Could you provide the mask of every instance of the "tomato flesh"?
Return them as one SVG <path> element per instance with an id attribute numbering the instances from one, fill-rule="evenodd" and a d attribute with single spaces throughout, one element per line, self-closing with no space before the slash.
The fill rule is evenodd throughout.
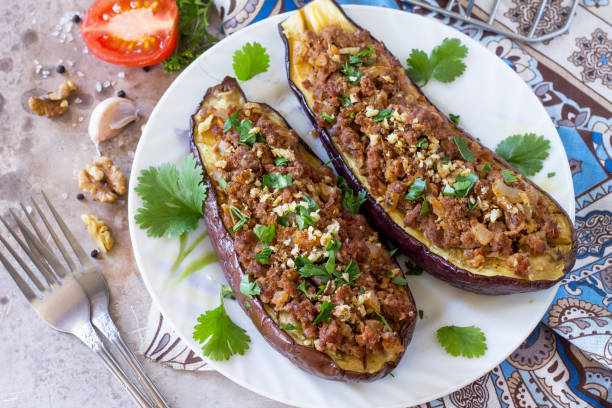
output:
<path id="1" fill-rule="evenodd" d="M 119 0 L 97 0 L 86 13 L 81 30 L 86 45 L 92 54 L 109 63 L 128 66 L 142 66 L 151 65 L 162 61 L 170 55 L 176 46 L 178 38 L 177 22 L 178 18 L 178 9 L 174 0 L 133 1 Z"/>

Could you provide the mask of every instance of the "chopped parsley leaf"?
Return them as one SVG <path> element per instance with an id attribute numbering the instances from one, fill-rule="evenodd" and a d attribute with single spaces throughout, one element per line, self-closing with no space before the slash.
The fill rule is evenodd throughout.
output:
<path id="1" fill-rule="evenodd" d="M 313 322 L 314 326 L 315 325 L 322 322 L 329 322 L 331 319 L 331 313 L 334 308 L 334 304 L 326 301 L 324 301 L 321 305 L 319 314 L 318 314 Z"/>
<path id="2" fill-rule="evenodd" d="M 424 311 L 422 309 L 418 309 L 419 320 L 420 319 L 422 320 L 424 315 Z"/>
<path id="3" fill-rule="evenodd" d="M 262 177 L 262 184 L 264 187 L 268 187 L 272 188 L 281 189 L 288 187 L 292 185 L 292 175 L 291 173 L 284 175 L 280 173 L 276 172 L 274 173 L 264 174 Z"/>
<path id="4" fill-rule="evenodd" d="M 225 190 L 227 185 L 227 183 L 225 179 L 221 178 L 219 180 L 219 184 L 222 189 Z"/>
<path id="5" fill-rule="evenodd" d="M 286 166 L 288 163 L 288 159 L 283 157 L 278 157 L 274 159 L 274 162 L 275 166 Z"/>
<path id="6" fill-rule="evenodd" d="M 347 188 L 348 188 L 348 185 L 345 178 L 341 176 L 337 176 L 337 186 L 342 189 Z"/>
<path id="7" fill-rule="evenodd" d="M 253 299 L 253 296 L 258 295 L 262 292 L 260 288 L 255 282 L 250 282 L 249 275 L 246 274 L 242 276 L 240 287 L 240 292 L 251 299 Z"/>
<path id="8" fill-rule="evenodd" d="M 472 211 L 478 207 L 478 202 L 476 201 L 470 201 L 470 199 L 468 199 L 467 204 L 469 210 Z"/>
<path id="9" fill-rule="evenodd" d="M 392 257 L 396 254 L 399 249 L 400 248 L 394 248 L 389 251 L 389 256 Z"/>
<path id="10" fill-rule="evenodd" d="M 239 144 L 246 146 L 253 146 L 256 142 L 263 143 L 266 141 L 260 131 L 252 131 L 255 129 L 252 125 L 251 121 L 245 118 L 236 129 L 240 135 L 240 140 Z"/>
<path id="11" fill-rule="evenodd" d="M 423 199 L 423 200 L 419 214 L 419 215 L 423 215 L 429 213 L 430 210 L 428 201 L 425 199 Z"/>
<path id="12" fill-rule="evenodd" d="M 510 184 L 517 181 L 518 180 L 515 175 L 513 171 L 508 169 L 504 169 L 506 170 L 502 170 L 502 175 L 506 184 Z"/>
<path id="13" fill-rule="evenodd" d="M 355 104 L 350 100 L 350 98 L 346 96 L 346 92 L 344 95 L 345 96 L 341 96 L 337 97 L 342 101 L 342 105 L 345 109 L 346 108 Z"/>
<path id="14" fill-rule="evenodd" d="M 424 137 L 420 139 L 419 140 L 416 145 L 417 148 L 426 148 L 429 146 L 428 139 Z"/>
<path id="15" fill-rule="evenodd" d="M 554 177 L 556 174 L 555 172 L 551 172 L 547 174 L 547 177 L 550 178 Z"/>
<path id="16" fill-rule="evenodd" d="M 287 211 L 281 216 L 277 216 L 276 220 L 278 224 L 286 227 L 290 227 L 290 222 L 287 218 L 287 217 L 291 212 L 292 211 Z"/>
<path id="17" fill-rule="evenodd" d="M 412 276 L 417 276 L 422 275 L 423 271 L 423 268 L 418 265 L 414 265 L 408 269 L 405 273 L 405 275 Z"/>
<path id="18" fill-rule="evenodd" d="M 457 198 L 461 198 L 466 197 L 469 192 L 478 180 L 478 177 L 475 172 L 472 171 L 466 176 L 457 175 L 456 181 L 453 185 L 454 192 Z"/>
<path id="19" fill-rule="evenodd" d="M 491 169 L 491 167 L 489 163 L 490 162 L 486 162 L 482 169 L 483 172 L 487 174 L 490 173 Z"/>
<path id="20" fill-rule="evenodd" d="M 390 270 L 386 270 L 385 272 L 385 276 L 387 276 L 387 277 L 392 275 L 394 273 Z"/>
<path id="21" fill-rule="evenodd" d="M 469 142 L 464 139 L 460 137 L 455 135 L 454 138 L 455 143 L 463 159 L 469 162 L 473 162 L 474 158 L 474 152 L 470 150 L 469 149 Z"/>
<path id="22" fill-rule="evenodd" d="M 227 117 L 226 117 L 224 125 L 223 130 L 224 133 L 228 131 L 232 128 L 236 129 L 240 126 L 240 122 L 238 118 L 239 111 L 237 111 L 232 114 Z"/>
<path id="23" fill-rule="evenodd" d="M 360 191 L 355 197 L 352 189 L 346 188 L 348 189 L 343 189 L 344 195 L 341 204 L 343 209 L 349 210 L 353 214 L 358 214 L 360 207 L 366 200 L 366 193 L 364 189 Z"/>
<path id="24" fill-rule="evenodd" d="M 443 161 L 441 162 L 447 163 L 447 164 L 451 162 L 451 158 L 448 156 L 444 156 L 441 160 Z"/>
<path id="25" fill-rule="evenodd" d="M 296 206 L 296 221 L 300 230 L 307 228 L 309 226 L 315 226 L 315 221 L 311 214 L 310 210 L 300 205 Z"/>
<path id="26" fill-rule="evenodd" d="M 239 230 L 245 225 L 248 220 L 248 218 L 244 215 L 240 209 L 235 206 L 230 206 L 230 213 L 231 219 L 234 224 L 232 231 L 235 233 Z"/>
<path id="27" fill-rule="evenodd" d="M 309 196 L 303 195 L 302 197 L 306 202 L 309 210 L 314 211 L 318 210 L 320 208 L 318 204 L 311 198 Z"/>
<path id="28" fill-rule="evenodd" d="M 225 285 L 221 285 L 221 295 L 223 298 L 227 298 L 235 300 L 236 299 L 231 288 L 229 286 Z"/>
<path id="29" fill-rule="evenodd" d="M 396 277 L 391 282 L 399 286 L 403 286 L 407 284 L 408 283 L 406 279 L 402 276 L 401 275 Z"/>
<path id="30" fill-rule="evenodd" d="M 329 256 L 326 262 L 325 267 L 326 271 L 331 275 L 335 272 L 335 257 L 340 248 L 341 244 L 338 240 L 332 238 L 327 244 L 325 249 Z"/>
<path id="31" fill-rule="evenodd" d="M 451 113 L 449 113 L 449 117 L 452 122 L 456 125 L 459 125 L 460 117 L 460 115 L 456 115 Z"/>
<path id="32" fill-rule="evenodd" d="M 301 282 L 300 285 L 297 286 L 297 289 L 303 293 L 304 293 L 305 296 L 309 298 L 310 296 L 306 289 L 306 282 Z"/>
<path id="33" fill-rule="evenodd" d="M 265 244 L 269 244 L 274 238 L 276 234 L 276 229 L 274 224 L 270 225 L 263 225 L 257 224 L 253 230 L 256 236 Z"/>
<path id="34" fill-rule="evenodd" d="M 443 190 L 443 195 L 448 196 L 455 196 L 455 190 L 450 185 L 446 184 Z"/>
<path id="35" fill-rule="evenodd" d="M 279 326 L 281 329 L 287 331 L 300 330 L 303 328 L 299 325 L 297 325 L 297 326 L 290 323 L 287 323 L 289 324 Z"/>
<path id="36" fill-rule="evenodd" d="M 335 117 L 330 115 L 323 111 L 322 110 L 321 115 L 327 122 L 331 124 L 334 121 Z"/>
<path id="37" fill-rule="evenodd" d="M 369 58 L 364 61 L 362 58 L 363 57 L 372 55 L 374 50 L 372 45 L 370 45 L 368 49 L 362 50 L 355 54 L 350 56 L 348 62 L 353 65 L 357 65 L 359 66 L 365 63 L 366 65 L 370 65 L 374 62 L 374 58 Z"/>
<path id="38" fill-rule="evenodd" d="M 334 275 L 336 278 L 337 288 L 344 284 L 349 284 L 347 285 L 353 286 L 355 281 L 360 277 L 361 273 L 357 263 L 353 259 L 347 265 L 342 273 L 337 272 L 339 271 L 334 271 Z"/>
<path id="39" fill-rule="evenodd" d="M 422 197 L 424 192 L 426 188 L 426 180 L 422 179 L 423 178 L 418 178 L 416 179 L 415 179 L 408 192 L 405 198 L 408 200 L 413 201 L 418 199 Z"/>
<path id="40" fill-rule="evenodd" d="M 361 70 L 351 65 L 350 66 L 348 62 L 345 62 L 341 70 L 341 73 L 345 75 L 345 80 L 351 84 L 355 85 L 359 84 L 362 74 Z"/>
<path id="41" fill-rule="evenodd" d="M 349 117 L 352 119 L 356 118 L 355 117 L 355 112 L 350 112 Z"/>
<path id="42" fill-rule="evenodd" d="M 330 277 L 325 268 L 319 265 L 316 265 L 311 261 L 307 258 L 303 257 L 295 257 L 294 260 L 295 267 L 302 277 L 309 278 L 315 276 L 319 277 L 322 281 L 326 282 L 329 281 Z"/>
<path id="43" fill-rule="evenodd" d="M 254 255 L 255 258 L 259 260 L 260 263 L 264 265 L 268 265 L 269 263 L 269 259 L 272 253 L 273 252 L 271 248 L 267 246 L 264 246 L 258 253 Z"/>
<path id="44" fill-rule="evenodd" d="M 373 309 L 375 314 L 381 319 L 381 321 L 386 327 L 389 331 L 393 331 L 386 320 L 383 315 L 379 313 L 376 309 Z"/>

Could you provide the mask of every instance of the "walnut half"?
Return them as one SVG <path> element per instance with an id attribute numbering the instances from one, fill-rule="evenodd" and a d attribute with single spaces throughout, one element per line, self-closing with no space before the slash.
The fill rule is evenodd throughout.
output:
<path id="1" fill-rule="evenodd" d="M 77 88 L 73 81 L 68 80 L 60 84 L 57 92 L 50 92 L 46 95 L 38 97 L 30 97 L 28 101 L 28 105 L 33 112 L 41 116 L 44 115 L 48 117 L 57 117 L 65 113 L 69 106 L 68 100 L 67 99 L 70 93 Z"/>
<path id="2" fill-rule="evenodd" d="M 114 243 L 110 230 L 104 221 L 95 216 L 87 214 L 82 214 L 81 218 L 87 226 L 88 233 L 92 236 L 98 245 L 105 254 L 113 247 Z"/>
<path id="3" fill-rule="evenodd" d="M 82 190 L 91 193 L 94 200 L 102 202 L 113 202 L 117 200 L 118 196 L 122 195 L 126 193 L 126 180 L 118 166 L 114 164 L 108 157 L 103 156 L 98 158 L 91 164 L 87 164 L 85 169 L 80 171 L 78 175 L 79 187 Z"/>

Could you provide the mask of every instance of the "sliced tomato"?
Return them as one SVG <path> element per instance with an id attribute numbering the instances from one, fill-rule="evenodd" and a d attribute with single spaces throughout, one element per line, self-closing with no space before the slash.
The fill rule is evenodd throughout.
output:
<path id="1" fill-rule="evenodd" d="M 98 0 L 90 8 L 84 17 L 81 29 L 82 35 L 86 45 L 90 52 L 102 60 L 113 64 L 129 66 L 147 66 L 163 61 L 171 54 L 176 46 L 178 38 L 178 10 L 175 0 L 128 1 L 122 0 Z"/>

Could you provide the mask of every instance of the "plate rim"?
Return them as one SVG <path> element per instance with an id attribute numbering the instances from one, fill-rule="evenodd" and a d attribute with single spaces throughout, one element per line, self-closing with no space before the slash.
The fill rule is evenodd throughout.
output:
<path id="1" fill-rule="evenodd" d="M 143 273 L 145 269 L 142 260 L 144 254 L 140 253 L 133 240 L 134 232 L 137 228 L 134 218 L 136 211 L 136 202 L 140 200 L 136 195 L 134 189 L 138 180 L 131 172 L 128 187 L 128 223 L 133 254 L 136 264 L 153 304 L 166 318 L 166 322 L 191 349 L 218 373 L 250 391 L 275 401 L 294 406 L 305 406 L 301 402 L 280 397 L 254 387 L 222 369 L 213 361 L 202 355 L 199 348 L 193 349 L 191 339 L 182 337 L 181 332 L 170 318 L 163 313 L 164 307 L 147 273 Z M 223 45 L 224 40 L 231 37 L 225 37 L 198 57 L 177 76 L 159 99 L 151 112 L 143 129 L 132 162 L 132 172 L 142 153 L 142 137 L 151 131 L 151 121 L 175 87 L 177 87 L 183 77 L 189 75 L 191 71 L 199 68 L 200 61 L 209 52 Z M 407 15 L 443 26 L 454 30 L 458 36 L 486 49 L 484 45 L 460 31 L 455 27 L 421 15 L 401 10 L 370 5 L 342 4 L 342 9 L 371 9 L 377 12 L 401 15 Z M 456 383 L 448 387 L 445 391 L 423 400 L 418 400 L 416 404 L 425 403 L 445 396 L 462 388 L 488 373 L 506 359 L 512 352 L 498 360 L 491 358 L 494 363 L 484 372 L 461 383 Z M 286 18 L 296 10 L 269 17 L 239 30 L 244 35 L 262 25 L 275 25 L 282 17 Z M 556 294 L 561 281 L 550 288 L 545 290 L 550 292 L 547 302 L 550 306 Z M 575 221 L 575 200 L 571 199 L 567 213 L 574 224 Z M 504 67 L 518 77 L 522 86 L 527 87 L 532 94 L 532 88 L 510 67 L 504 63 Z M 399 403 L 395 405 L 376 405 L 377 407 L 394 408 L 404 408 L 407 403 Z M 547 115 L 548 120 L 555 130 L 556 137 L 563 146 L 561 139 L 551 118 Z M 569 184 L 570 192 L 574 198 L 574 190 L 573 181 L 570 175 Z M 542 320 L 538 319 L 534 324 L 530 325 L 530 334 Z M 516 349 L 526 339 L 521 339 L 512 350 Z M 567 154 L 564 147 L 563 154 L 565 159 L 563 163 L 567 163 Z M 283 76 L 287 76 L 283 69 Z M 540 105 L 544 108 L 540 101 Z"/>

